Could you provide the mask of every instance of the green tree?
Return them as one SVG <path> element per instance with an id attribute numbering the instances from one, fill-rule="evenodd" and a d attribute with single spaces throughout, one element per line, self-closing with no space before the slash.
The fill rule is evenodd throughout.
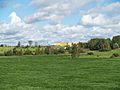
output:
<path id="1" fill-rule="evenodd" d="M 98 43 L 97 42 L 98 46 L 98 49 L 101 51 L 106 51 L 111 50 L 111 48 L 110 43 L 108 39 L 100 39 Z"/>
<path id="2" fill-rule="evenodd" d="M 35 55 L 40 55 L 41 53 L 41 51 L 39 47 L 35 50 Z"/>
<path id="3" fill-rule="evenodd" d="M 33 41 L 30 40 L 29 42 L 28 40 L 29 46 L 32 46 Z"/>
<path id="4" fill-rule="evenodd" d="M 91 39 L 88 43 L 88 48 L 89 46 L 90 50 L 97 50 L 104 51 L 112 49 L 111 48 L 111 40 L 109 39 L 104 39 L 94 38 L 96 39 Z"/>
<path id="5" fill-rule="evenodd" d="M 24 55 L 33 55 L 33 52 L 27 48 L 27 50 L 25 50 Z"/>
<path id="6" fill-rule="evenodd" d="M 115 49 L 118 49 L 119 47 L 118 43 L 113 43 L 113 47 L 111 48 Z"/>
<path id="7" fill-rule="evenodd" d="M 117 43 L 119 46 L 120 48 L 120 35 L 116 36 L 115 35 L 112 39 L 112 44 L 113 44 Z"/>
<path id="8" fill-rule="evenodd" d="M 19 40 L 17 47 L 20 47 L 21 45 L 20 41 Z"/>
<path id="9" fill-rule="evenodd" d="M 80 49 L 78 44 L 72 44 L 71 51 L 71 57 L 74 58 L 79 57 L 79 53 Z"/>
<path id="10" fill-rule="evenodd" d="M 90 50 L 98 50 L 99 46 L 98 48 L 97 44 L 99 41 L 99 39 L 97 38 L 93 38 L 95 39 L 91 39 L 88 43 L 88 46 Z"/>
<path id="11" fill-rule="evenodd" d="M 50 46 L 46 46 L 45 49 L 45 54 L 50 55 L 48 54 L 52 54 L 52 47 Z"/>

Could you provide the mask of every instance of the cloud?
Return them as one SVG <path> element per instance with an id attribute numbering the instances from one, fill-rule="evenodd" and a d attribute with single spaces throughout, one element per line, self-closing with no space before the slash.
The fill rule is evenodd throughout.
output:
<path id="1" fill-rule="evenodd" d="M 21 18 L 17 16 L 15 12 L 12 12 L 9 16 L 11 19 L 11 24 L 19 24 L 21 22 Z"/>
<path id="2" fill-rule="evenodd" d="M 120 21 L 120 2 L 114 2 L 106 5 L 95 7 L 91 9 L 89 9 L 85 12 L 81 14 L 81 18 L 82 17 L 80 22 L 82 23 L 80 24 L 93 26 L 98 25 L 102 27 L 104 26 L 111 25 L 115 25 L 119 23 Z"/>
<path id="3" fill-rule="evenodd" d="M 91 39 L 92 38 L 97 38 L 95 37 L 100 38 L 109 38 L 115 35 L 119 35 L 120 34 L 119 29 L 120 29 L 120 25 L 116 25 L 116 29 L 113 29 L 113 26 L 109 27 L 106 27 L 94 26 L 90 28 L 89 26 L 89 28 L 81 25 L 74 25 L 70 26 L 66 25 L 58 24 L 56 25 L 49 25 L 44 27 L 44 33 L 45 31 L 44 36 L 45 37 L 47 37 L 48 41 L 52 41 L 51 40 L 55 42 L 64 41 L 64 42 L 68 42 L 83 41 L 87 41 Z"/>
<path id="4" fill-rule="evenodd" d="M 26 23 L 32 23 L 44 20 L 50 20 L 51 22 L 58 21 L 58 22 L 67 15 L 72 14 L 70 13 L 74 12 L 75 9 L 85 6 L 89 3 L 93 2 L 93 1 L 95 2 L 96 0 L 83 0 L 85 1 L 81 0 L 59 0 L 61 1 L 55 0 L 32 0 L 31 4 L 39 9 L 38 10 L 38 11 L 33 14 L 33 15 L 25 17 L 25 19 L 24 19 Z"/>
<path id="5" fill-rule="evenodd" d="M 84 25 L 89 25 L 87 26 L 91 25 L 89 26 L 93 25 L 91 26 L 96 25 L 107 25 L 112 23 L 110 19 L 104 15 L 100 14 L 89 14 L 87 15 L 83 15 L 81 19 L 81 23 Z"/>
<path id="6" fill-rule="evenodd" d="M 99 24 L 100 24 L 97 20 L 96 18 L 100 19 L 104 16 L 99 16 L 99 15 L 93 18 L 93 21 L 96 21 L 93 24 L 97 23 L 97 25 L 99 26 L 94 25 L 90 27 L 86 27 L 85 25 L 74 25 L 68 26 L 70 25 L 56 24 L 53 25 L 49 24 L 42 27 L 44 28 L 39 28 L 34 24 L 27 24 L 23 21 L 22 21 L 20 17 L 17 16 L 15 12 L 13 12 L 9 15 L 11 19 L 10 22 L 6 23 L 1 23 L 0 26 L 0 42 L 10 44 L 15 44 L 19 41 L 26 42 L 29 40 L 31 40 L 39 42 L 39 44 L 45 45 L 48 44 L 52 44 L 56 42 L 69 42 L 84 41 L 88 41 L 89 39 L 98 37 L 99 38 L 107 38 L 111 37 L 115 35 L 119 35 L 120 33 L 120 24 L 116 24 L 104 25 L 104 26 L 98 25 Z M 88 24 L 92 22 L 87 23 Z"/>
<path id="7" fill-rule="evenodd" d="M 54 22 L 58 22 L 63 16 L 59 16 L 54 14 L 49 15 L 51 14 L 48 14 L 48 12 L 36 12 L 38 13 L 34 13 L 33 16 L 31 16 L 25 17 L 24 21 L 29 24 L 30 23 L 34 23 L 38 21 L 41 21 L 50 20 Z"/>
<path id="8" fill-rule="evenodd" d="M 87 41 L 92 38 L 107 38 L 111 37 L 115 35 L 120 35 L 120 22 L 119 7 L 119 3 L 112 3 L 108 5 L 99 7 L 93 7 L 93 9 L 89 9 L 84 11 L 86 12 L 82 14 L 80 18 L 80 24 L 72 25 L 65 25 L 60 22 L 65 16 L 73 13 L 78 8 L 80 9 L 92 2 L 98 0 L 68 0 L 59 0 L 61 1 L 55 0 L 32 0 L 31 5 L 35 6 L 37 9 L 37 11 L 30 16 L 26 16 L 23 21 L 19 16 L 17 16 L 16 12 L 12 12 L 9 16 L 10 20 L 10 22 L 2 23 L 0 23 L 0 38 L 1 38 L 0 42 L 4 43 L 15 44 L 19 41 L 25 42 L 26 41 L 31 40 L 39 42 L 39 44 L 45 45 L 46 44 L 52 44 L 56 42 L 70 42 L 83 41 Z M 39 22 L 40 21 L 49 21 L 49 22 L 41 27 L 37 26 L 39 24 L 35 24 L 35 22 Z M 53 24 L 51 24 L 51 22 L 56 22 Z M 115 12 L 115 13 L 112 12 L 116 11 Z"/>
<path id="9" fill-rule="evenodd" d="M 32 23 L 40 21 L 46 20 L 50 21 L 49 20 L 53 22 L 59 22 L 64 16 L 65 15 L 71 12 L 69 8 L 69 5 L 67 4 L 53 4 L 55 5 L 47 6 L 41 9 L 37 12 L 35 13 L 31 16 L 24 17 L 26 18 L 24 19 L 26 23 Z"/>
<path id="10" fill-rule="evenodd" d="M 37 30 L 36 26 L 35 26 L 31 24 L 26 24 L 23 22 L 22 22 L 21 18 L 17 16 L 15 12 L 13 12 L 9 15 L 10 19 L 10 22 L 6 23 L 1 23 L 0 26 L 0 35 L 1 37 L 0 42 L 5 43 L 10 43 L 8 44 L 13 43 L 14 44 L 18 42 L 19 41 L 24 41 L 22 42 L 29 40 L 29 39 L 33 39 L 33 36 L 36 35 L 37 35 Z M 34 39 L 36 39 L 35 37 Z"/>

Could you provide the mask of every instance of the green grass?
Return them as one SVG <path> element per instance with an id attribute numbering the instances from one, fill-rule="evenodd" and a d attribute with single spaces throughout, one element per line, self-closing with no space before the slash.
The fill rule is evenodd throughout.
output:
<path id="1" fill-rule="evenodd" d="M 107 52 L 94 51 L 86 51 L 86 53 L 81 53 L 80 56 L 82 58 L 107 58 L 111 57 L 113 53 L 117 53 L 120 54 L 120 49 L 115 49 L 117 50 L 105 51 Z M 88 52 L 93 52 L 95 54 L 93 55 L 87 55 Z"/>
<path id="2" fill-rule="evenodd" d="M 109 59 L 111 58 L 84 58 L 70 59 L 70 57 L 68 56 L 27 56 L 17 57 L 19 56 L 6 57 L 2 56 L 4 57 L 0 57 L 0 90 L 120 90 L 120 62 L 119 58 L 115 58 Z"/>

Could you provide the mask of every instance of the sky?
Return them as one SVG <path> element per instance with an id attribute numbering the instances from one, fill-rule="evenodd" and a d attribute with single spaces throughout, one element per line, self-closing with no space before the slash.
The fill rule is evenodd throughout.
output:
<path id="1" fill-rule="evenodd" d="M 35 42 L 38 42 L 38 44 L 43 45 L 53 44 L 59 42 L 77 42 L 81 41 L 82 42 L 86 42 L 90 40 L 92 38 L 112 38 L 113 36 L 120 35 L 120 0 L 0 0 L 0 44 L 16 45 L 19 41 L 23 44 L 27 44 L 28 41 L 31 40 Z"/>

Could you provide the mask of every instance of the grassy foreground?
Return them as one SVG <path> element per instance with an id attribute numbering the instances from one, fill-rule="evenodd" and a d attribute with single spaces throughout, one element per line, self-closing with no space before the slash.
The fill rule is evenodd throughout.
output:
<path id="1" fill-rule="evenodd" d="M 30 56 L 18 57 L 12 56 L 14 57 L 0 57 L 0 90 L 120 90 L 120 62 L 119 58 L 111 58 L 113 59 L 107 58 L 85 58 L 71 59 L 67 56 Z"/>

